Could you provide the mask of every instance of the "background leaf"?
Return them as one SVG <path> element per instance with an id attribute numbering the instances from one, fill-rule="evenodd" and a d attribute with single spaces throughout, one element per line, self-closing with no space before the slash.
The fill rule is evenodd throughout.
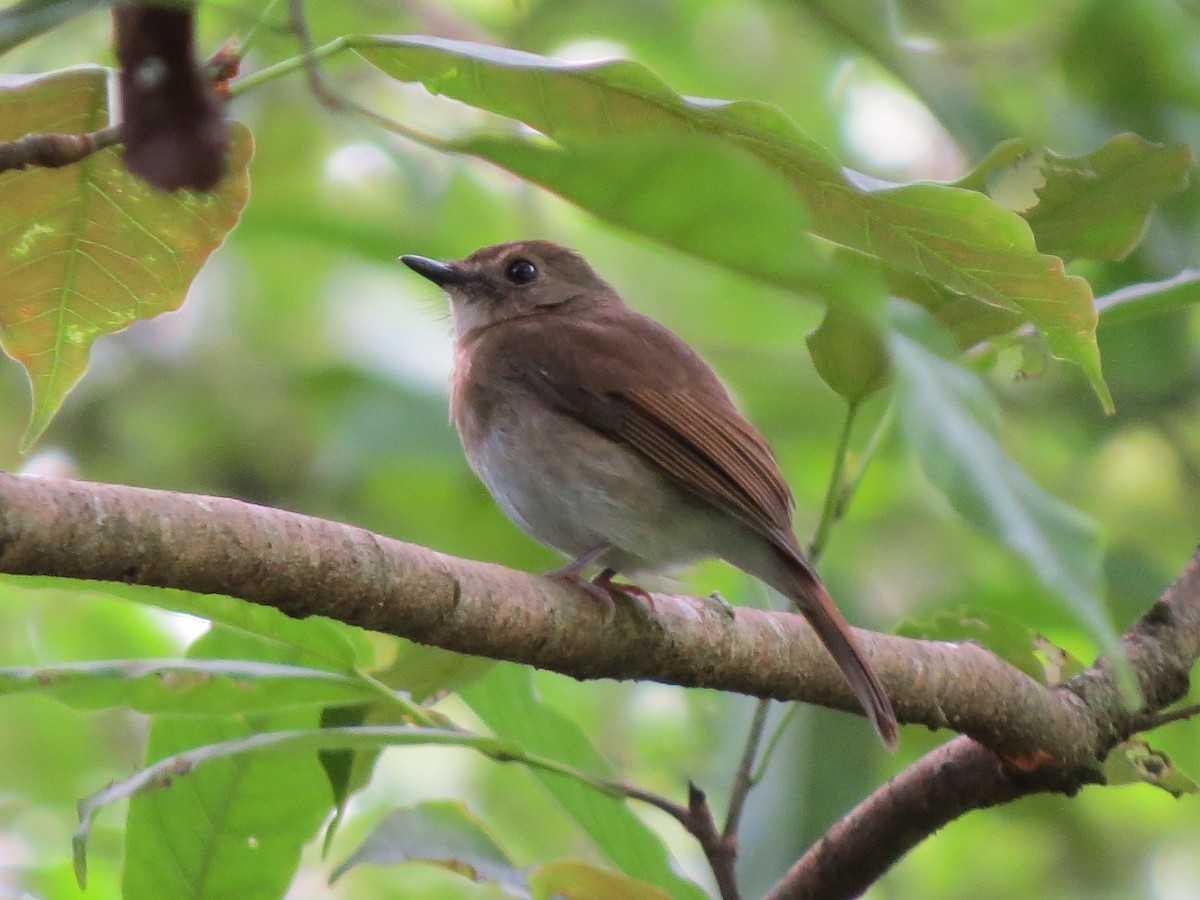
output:
<path id="1" fill-rule="evenodd" d="M 1000 144 L 978 168 L 957 184 L 985 191 L 1009 206 L 1008 196 L 1029 223 L 1040 250 L 1069 259 L 1082 258 L 1116 260 L 1126 257 L 1140 241 L 1151 212 L 1159 202 L 1186 188 L 1193 157 L 1187 144 L 1154 144 L 1132 133 L 1114 136 L 1097 150 L 1080 157 L 1067 157 L 1048 150 L 1035 151 L 1019 138 Z"/>
<path id="2" fill-rule="evenodd" d="M 1044 333 L 1055 353 L 1080 365 L 1106 407 L 1111 403 L 1101 374 L 1090 288 L 1082 279 L 1066 276 L 1060 260 L 1037 253 L 1027 223 L 982 195 L 941 185 L 917 184 L 863 191 L 847 181 L 836 161 L 777 110 L 763 104 L 686 98 L 674 93 L 655 73 L 629 60 L 574 65 L 532 54 L 464 42 L 421 37 L 359 38 L 352 42 L 361 55 L 400 81 L 421 81 L 429 90 L 526 123 L 568 149 L 576 142 L 643 134 L 698 131 L 754 154 L 781 173 L 810 210 L 815 234 L 879 259 L 884 264 L 932 280 L 979 303 L 1021 311 Z M 533 175 L 527 168 L 522 174 L 558 190 L 549 170 Z M 488 145 L 452 144 L 490 159 Z"/>
<path id="3" fill-rule="evenodd" d="M 104 660 L 70 664 L 0 669 L 0 695 L 37 691 L 83 710 L 125 706 L 147 713 L 199 714 L 204 715 L 263 712 L 297 707 L 320 707 L 331 704 L 350 704 L 374 697 L 376 692 L 362 682 L 321 670 L 243 660 Z"/>
<path id="4" fill-rule="evenodd" d="M 334 882 L 352 868 L 366 863 L 389 865 L 409 861 L 420 861 L 443 866 L 462 873 L 478 881 L 493 881 L 525 893 L 526 879 L 481 822 L 463 804 L 441 800 L 394 811 L 376 825 L 358 848 L 332 871 L 330 881 Z"/>
<path id="5" fill-rule="evenodd" d="M 563 714 L 539 701 L 534 689 L 530 668 L 506 663 L 498 665 L 484 678 L 462 691 L 462 696 L 493 732 L 538 754 L 567 763 L 578 768 L 604 775 L 611 773 L 611 767 L 589 742 L 585 734 Z M 659 838 L 641 822 L 622 799 L 604 796 L 574 781 L 553 774 L 534 771 L 540 781 L 616 866 L 629 876 L 669 890 L 674 897 L 703 897 L 698 886 L 673 872 L 669 855 Z"/>
<path id="6" fill-rule="evenodd" d="M 130 801 L 126 825 L 127 851 L 121 891 L 128 900 L 168 896 L 183 898 L 278 898 L 286 889 L 299 862 L 301 847 L 310 840 L 329 810 L 331 798 L 314 753 L 237 756 L 216 760 L 180 779 L 169 789 L 135 795 Z M 156 717 L 151 728 L 146 757 L 152 761 L 201 745 L 245 737 L 263 730 L 316 726 L 316 711 L 276 712 L 256 717 L 185 718 L 169 715 Z M 233 656 L 245 639 L 217 627 L 195 642 L 188 654 L 194 658 Z M 275 655 L 280 663 L 294 662 L 294 655 L 282 650 Z M 253 648 L 262 658 L 262 647 Z"/>
<path id="7" fill-rule="evenodd" d="M 949 344 L 914 307 L 895 306 L 892 322 L 895 329 L 889 339 L 889 350 L 896 377 L 902 425 L 928 476 L 965 520 L 994 539 L 1004 542 L 1030 565 L 1044 585 L 1069 607 L 1106 651 L 1119 647 L 1117 635 L 1102 599 L 1101 554 L 1098 529 L 1087 517 L 1043 491 L 1011 460 L 987 429 L 995 414 L 994 404 L 974 375 L 944 356 Z"/>
<path id="8" fill-rule="evenodd" d="M 570 900 L 604 900 L 619 897 L 629 900 L 669 900 L 671 895 L 661 889 L 616 873 L 600 869 L 580 860 L 558 860 L 539 867 L 529 876 L 534 900 L 549 900 L 558 896 Z"/>

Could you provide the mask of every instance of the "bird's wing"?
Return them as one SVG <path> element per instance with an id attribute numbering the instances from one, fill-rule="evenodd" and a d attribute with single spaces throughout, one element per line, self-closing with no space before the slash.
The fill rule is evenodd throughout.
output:
<path id="1" fill-rule="evenodd" d="M 639 317 L 642 326 L 630 331 L 622 321 L 589 328 L 592 323 L 572 324 L 579 334 L 562 335 L 556 341 L 531 330 L 505 353 L 509 377 L 521 382 L 555 409 L 627 446 L 661 468 L 687 491 L 736 516 L 760 533 L 787 547 L 795 544 L 791 528 L 792 497 L 767 442 L 737 410 L 712 371 L 681 341 L 650 320 Z M 647 370 L 645 345 L 635 352 L 630 342 L 651 343 L 654 364 Z M 572 338 L 587 340 L 588 353 L 568 352 L 579 345 Z"/>

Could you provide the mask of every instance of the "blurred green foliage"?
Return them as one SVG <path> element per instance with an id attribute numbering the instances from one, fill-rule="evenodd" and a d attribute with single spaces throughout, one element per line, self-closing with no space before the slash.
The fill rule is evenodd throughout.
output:
<path id="1" fill-rule="evenodd" d="M 820 284 L 795 293 L 604 222 L 538 187 L 485 163 L 389 135 L 362 118 L 321 108 L 298 72 L 248 89 L 229 109 L 254 135 L 250 201 L 238 226 L 200 272 L 182 308 L 96 341 L 90 368 L 29 459 L 17 453 L 28 412 L 27 383 L 15 363 L 0 363 L 0 469 L 66 467 L 89 479 L 227 495 L 347 521 L 447 552 L 537 571 L 558 563 L 508 523 L 467 469 L 444 411 L 449 339 L 442 297 L 393 262 L 401 252 L 454 258 L 497 241 L 542 235 L 579 248 L 635 307 L 664 321 L 713 363 L 774 446 L 797 497 L 800 536 L 810 535 L 820 511 L 846 404 L 817 376 L 804 339 L 823 319 Z M 1009 3 L 735 0 L 585 2 L 482 0 L 396 5 L 358 1 L 307 5 L 316 44 L 350 33 L 423 34 L 481 41 L 577 61 L 628 55 L 684 95 L 773 103 L 843 164 L 877 179 L 959 181 L 1009 137 L 1076 162 L 1126 130 L 1152 141 L 1200 146 L 1200 76 L 1194 67 L 1195 5 L 1133 0 L 1019 0 Z M 985 424 L 1037 485 L 1096 520 L 1102 533 L 1108 611 L 1119 630 L 1144 611 L 1183 564 L 1200 536 L 1200 334 L 1191 293 L 1144 316 L 1102 318 L 1097 342 L 1117 412 L 1105 417 L 1080 371 L 1046 359 L 1036 340 L 997 344 L 973 356 L 999 405 Z M 915 849 L 873 891 L 872 897 L 1184 897 L 1200 879 L 1200 807 L 1147 785 L 1087 789 L 1074 799 L 1042 797 L 965 817 Z M 887 432 L 823 558 L 821 571 L 851 621 L 884 630 L 964 608 L 996 611 L 1090 661 L 1096 638 L 1006 546 L 971 529 L 926 476 L 902 429 Z M 328 860 L 316 839 L 305 848 L 292 897 L 499 897 L 442 868 L 357 866 L 330 888 L 324 880 L 394 808 L 461 799 L 518 867 L 577 857 L 611 869 L 614 864 L 531 771 L 456 749 L 389 748 L 335 832 Z M 77 897 L 70 865 L 75 802 L 139 766 L 149 726 L 141 714 L 116 710 L 88 714 L 34 694 L 3 698 L 0 738 L 0 854 L 17 862 L 0 870 L 0 893 Z M 538 672 L 520 683 L 520 703 L 540 702 L 566 748 L 581 733 L 623 778 L 682 801 L 691 778 L 722 808 L 753 704 L 749 698 L 647 685 L 584 683 Z M 795 717 L 743 821 L 741 872 L 747 896 L 758 896 L 829 823 L 886 777 L 946 736 L 906 731 L 897 757 L 885 758 L 862 719 L 808 708 Z M 183 654 L 204 624 L 112 594 L 0 581 L 0 668 Z M 1170 277 L 1200 258 L 1200 191 L 1194 185 L 1163 200 L 1135 251 L 1119 261 L 1072 261 L 1097 296 Z M 449 138 L 480 124 L 522 138 L 502 120 L 388 77 L 349 53 L 327 61 L 336 88 L 405 125 Z M 32 74 L 83 63 L 112 64 L 106 12 L 94 9 L 0 56 L 0 72 Z M 238 1 L 199 7 L 203 53 L 234 33 L 255 33 L 244 74 L 297 54 L 281 3 L 255 31 L 264 4 Z M 498 669 L 435 708 L 458 723 L 520 742 L 519 728 L 475 704 L 500 703 L 512 674 Z M 273 792 L 305 808 L 285 813 L 308 834 L 328 800 L 313 760 L 293 761 L 306 775 L 268 774 L 244 802 L 270 805 Z M 99 815 L 89 841 L 89 898 L 117 896 L 122 880 L 123 816 Z M 1149 738 L 1185 776 L 1200 773 L 1200 723 L 1177 722 Z M 657 811 L 630 807 L 660 836 L 687 875 L 709 883 L 695 843 Z M 764 603 L 759 587 L 715 563 L 693 572 L 686 586 L 748 603 Z M 302 656 L 304 666 L 387 669 L 394 648 L 346 641 L 344 658 Z M 891 400 L 889 389 L 863 402 L 851 446 L 850 471 Z M 158 717 L 151 743 L 165 753 L 205 720 Z M 256 635 L 277 627 L 216 605 L 188 610 Z M 829 295 L 869 282 L 833 258 Z M 125 867 L 125 884 L 154 883 L 149 856 Z M 211 730 L 242 735 L 264 723 L 241 715 Z M 242 648 L 249 658 L 295 663 L 295 657 Z M 445 683 L 482 676 L 448 668 Z M 201 640 L 234 653 L 218 632 Z M 130 827 L 146 835 L 146 805 Z M 827 262 L 828 247 L 813 243 L 816 264 Z"/>

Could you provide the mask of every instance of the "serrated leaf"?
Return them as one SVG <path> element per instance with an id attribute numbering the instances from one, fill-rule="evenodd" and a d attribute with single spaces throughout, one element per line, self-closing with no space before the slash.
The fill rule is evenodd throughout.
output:
<path id="1" fill-rule="evenodd" d="M 117 147 L 100 151 L 69 167 L 0 173 L 0 286 L 0 347 L 24 367 L 32 387 L 33 406 L 21 449 L 27 449 L 44 429 L 85 370 L 91 346 L 97 337 L 122 330 L 132 322 L 178 308 L 199 268 L 234 226 L 249 196 L 248 165 L 253 146 L 248 129 L 232 122 L 229 172 L 213 193 L 159 193 L 125 170 Z M 108 125 L 106 69 L 85 66 L 28 79 L 18 86 L 0 87 L 0 140 L 11 140 L 30 132 L 86 133 Z"/>
<path id="2" fill-rule="evenodd" d="M 566 763 L 577 769 L 608 775 L 612 769 L 578 726 L 536 697 L 530 668 L 501 662 L 483 678 L 460 693 L 462 697 L 493 732 L 530 752 Z M 614 864 L 628 876 L 660 887 L 681 900 L 701 900 L 704 895 L 699 886 L 674 872 L 669 853 L 659 837 L 638 819 L 623 799 L 607 796 L 575 780 L 547 772 L 532 770 L 549 792 L 577 822 Z"/>
<path id="3" fill-rule="evenodd" d="M 1036 150 L 1017 138 L 997 146 L 978 168 L 957 184 L 984 190 L 1000 202 L 1020 212 L 1030 224 L 1039 249 L 1068 259 L 1083 258 L 1106 260 L 1122 260 L 1139 243 L 1154 207 L 1162 200 L 1186 188 L 1193 158 L 1186 144 L 1155 144 L 1129 132 L 1112 138 L 1094 152 L 1078 157 L 1065 157 L 1048 150 Z"/>
<path id="4" fill-rule="evenodd" d="M 476 881 L 490 881 L 525 892 L 527 888 L 525 877 L 476 816 L 461 803 L 450 801 L 431 801 L 394 811 L 376 825 L 354 852 L 334 869 L 330 877 L 331 885 L 351 869 L 364 863 L 391 865 L 411 861 L 419 861 L 441 866 L 466 875 Z"/>
<path id="5" fill-rule="evenodd" d="M 190 660 L 152 659 L 97 660 L 93 661 L 0 669 L 0 695 L 35 692 L 44 694 L 76 708 L 90 710 L 123 706 L 148 714 L 229 715 L 295 708 L 315 708 L 361 702 L 377 693 L 363 681 L 322 670 L 255 661 L 218 659 Z"/>
<path id="6" fill-rule="evenodd" d="M 1101 551 L 1097 526 L 1092 520 L 1043 491 L 1015 464 L 982 423 L 995 421 L 995 404 L 976 375 L 951 360 L 952 343 L 928 316 L 909 304 L 894 306 L 888 346 L 896 380 L 902 427 L 930 480 L 968 523 L 1014 550 L 1106 651 L 1113 651 L 1124 662 L 1116 632 L 1102 598 Z M 1118 666 L 1126 692 L 1133 684 L 1127 665 Z"/>
<path id="7" fill-rule="evenodd" d="M 597 867 L 581 860 L 562 859 L 536 867 L 530 874 L 529 879 L 533 900 L 554 900 L 559 897 L 565 900 L 653 900 L 671 900 L 671 895 L 662 889 L 619 873 Z"/>
<path id="8" fill-rule="evenodd" d="M 1177 798 L 1187 794 L 1200 793 L 1200 785 L 1177 769 L 1167 755 L 1150 747 L 1146 741 L 1135 737 L 1119 744 L 1111 751 L 1105 760 L 1103 770 L 1106 784 L 1111 785 L 1145 783 L 1161 788 Z"/>
<path id="9" fill-rule="evenodd" d="M 1038 253 L 1027 222 L 983 195 L 944 185 L 916 184 L 870 191 L 851 183 L 834 158 L 777 109 L 760 103 L 682 97 L 644 66 L 629 60 L 574 64 L 523 52 L 439 38 L 356 36 L 348 42 L 369 61 L 399 80 L 422 82 L 429 90 L 525 123 L 558 144 L 568 158 L 575 147 L 588 147 L 595 164 L 592 177 L 605 177 L 603 147 L 638 138 L 653 140 L 680 134 L 702 134 L 750 154 L 780 174 L 811 213 L 814 233 L 969 298 L 981 309 L 992 306 L 1020 312 L 1045 333 L 1054 353 L 1080 365 L 1107 409 L 1112 404 L 1101 374 L 1090 288 L 1084 280 L 1066 275 L 1060 259 Z M 551 164 L 522 166 L 521 173 L 556 191 L 567 168 L 547 152 Z M 521 138 L 495 144 L 459 142 L 455 145 L 485 158 L 507 165 L 505 156 Z M 622 223 L 668 242 L 678 235 L 677 222 L 666 234 L 644 221 Z M 613 217 L 607 199 L 575 199 L 600 216 Z M 638 194 L 639 183 L 627 184 L 617 201 Z M 522 143 L 530 156 L 538 142 L 531 137 Z M 721 262 L 711 249 L 687 248 Z M 671 203 L 683 193 L 674 189 Z"/>

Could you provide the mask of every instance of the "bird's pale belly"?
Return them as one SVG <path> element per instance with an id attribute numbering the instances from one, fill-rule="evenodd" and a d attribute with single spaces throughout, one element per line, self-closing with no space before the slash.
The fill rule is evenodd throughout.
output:
<path id="1" fill-rule="evenodd" d="M 485 433 L 477 435 L 467 452 L 469 463 L 506 514 L 530 537 L 568 556 L 576 556 L 604 543 L 613 548 L 597 561 L 626 574 L 667 571 L 718 554 L 715 544 L 722 525 L 715 510 L 675 485 L 662 472 L 627 449 L 591 429 L 550 410 L 525 409 L 526 414 L 493 421 Z"/>

